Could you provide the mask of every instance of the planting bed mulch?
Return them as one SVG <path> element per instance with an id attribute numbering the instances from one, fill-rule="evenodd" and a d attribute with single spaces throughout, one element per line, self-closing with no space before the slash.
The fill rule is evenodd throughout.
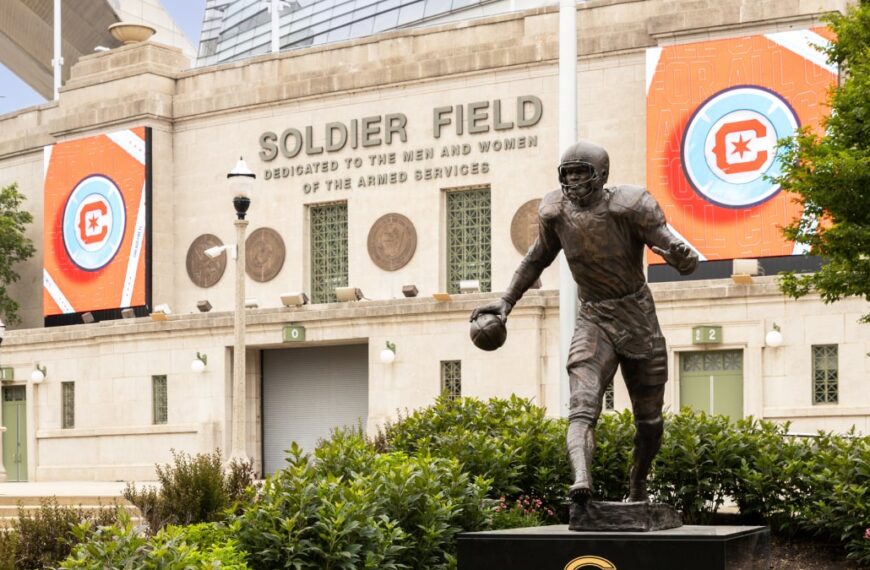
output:
<path id="1" fill-rule="evenodd" d="M 771 545 L 771 570 L 850 570 L 862 568 L 858 565 L 847 560 L 844 550 L 840 546 L 808 539 L 791 539 L 787 541 L 778 537 L 773 537 Z"/>

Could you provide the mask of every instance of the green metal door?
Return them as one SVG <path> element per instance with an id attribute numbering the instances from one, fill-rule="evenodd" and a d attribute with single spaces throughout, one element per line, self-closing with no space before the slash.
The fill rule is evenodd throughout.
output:
<path id="1" fill-rule="evenodd" d="M 2 423 L 6 430 L 2 436 L 3 459 L 8 481 L 27 481 L 27 447 L 26 424 L 26 386 L 2 387 Z"/>
<path id="2" fill-rule="evenodd" d="M 743 418 L 743 401 L 742 350 L 737 350 L 688 352 L 680 353 L 680 407 L 686 406 L 711 414 L 728 415 L 732 420 Z"/>

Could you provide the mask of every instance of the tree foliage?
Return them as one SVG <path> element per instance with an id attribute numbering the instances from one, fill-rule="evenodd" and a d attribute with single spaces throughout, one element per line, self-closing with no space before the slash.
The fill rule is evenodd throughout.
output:
<path id="1" fill-rule="evenodd" d="M 832 90 L 830 99 L 831 115 L 824 123 L 825 133 L 820 135 L 805 127 L 793 138 L 781 143 L 784 171 L 777 180 L 785 190 L 798 194 L 798 200 L 804 207 L 804 215 L 783 229 L 784 235 L 795 242 L 809 246 L 809 254 L 822 256 L 827 262 L 817 273 L 808 275 L 783 274 L 779 287 L 786 294 L 797 299 L 815 289 L 827 304 L 851 296 L 861 296 L 870 301 L 870 2 L 863 0 L 844 13 L 830 16 L 828 21 L 837 38 L 826 50 L 829 61 L 839 65 L 843 79 L 840 85 Z M 870 322 L 869 312 L 861 317 L 863 322 Z"/>
<path id="2" fill-rule="evenodd" d="M 32 223 L 32 215 L 28 212 L 20 209 L 25 197 L 18 191 L 17 184 L 13 184 L 0 189 L 0 312 L 8 322 L 15 323 L 19 321 L 17 314 L 19 304 L 8 295 L 8 286 L 19 279 L 19 275 L 15 270 L 15 265 L 30 258 L 35 251 L 32 241 L 25 236 L 26 225 Z"/>

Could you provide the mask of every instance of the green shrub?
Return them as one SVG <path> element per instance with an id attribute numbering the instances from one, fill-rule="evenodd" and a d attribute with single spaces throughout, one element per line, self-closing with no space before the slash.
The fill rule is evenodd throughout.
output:
<path id="1" fill-rule="evenodd" d="M 10 528 L 0 532 L 0 570 L 17 570 L 16 558 L 18 550 L 19 534 L 15 529 Z"/>
<path id="2" fill-rule="evenodd" d="M 629 472 L 632 460 L 634 431 L 633 416 L 630 411 L 625 410 L 621 412 L 603 414 L 596 429 L 595 437 L 596 443 L 596 450 L 593 463 L 593 475 L 594 495 L 597 500 L 610 501 L 621 501 L 628 496 L 629 488 Z"/>
<path id="3" fill-rule="evenodd" d="M 145 486 L 139 490 L 133 483 L 128 483 L 124 491 L 124 497 L 139 509 L 152 531 L 156 532 L 168 524 L 188 524 L 221 520 L 225 511 L 243 498 L 246 488 L 253 484 L 254 473 L 251 462 L 231 461 L 228 474 L 224 472 L 220 450 L 209 454 L 198 454 L 194 456 L 172 450 L 173 464 L 156 465 L 159 486 Z"/>
<path id="4" fill-rule="evenodd" d="M 2 542 L 2 554 L 3 564 L 13 561 L 12 567 L 21 570 L 46 568 L 55 566 L 68 555 L 77 541 L 71 531 L 72 527 L 83 522 L 96 525 L 105 525 L 114 523 L 118 512 L 115 507 L 103 507 L 88 510 L 77 507 L 58 505 L 56 498 L 42 499 L 39 510 L 27 511 L 20 507 L 18 517 L 8 532 L 11 536 L 6 536 Z"/>
<path id="5" fill-rule="evenodd" d="M 376 490 L 363 476 L 346 478 L 318 473 L 309 459 L 295 443 L 289 451 L 288 466 L 266 481 L 257 498 L 237 519 L 241 544 L 251 555 L 251 566 L 256 569 L 289 568 L 321 568 L 328 569 L 383 568 L 387 570 L 398 568 L 396 560 L 404 534 L 395 522 L 378 512 Z"/>
<path id="6" fill-rule="evenodd" d="M 786 535 L 792 535 L 800 530 L 801 501 L 810 492 L 806 469 L 812 464 L 812 449 L 806 442 L 787 436 L 789 425 L 756 420 L 750 417 L 738 421 L 735 427 L 745 442 L 745 453 L 733 479 L 733 488 L 730 493 L 738 505 L 741 514 L 746 521 L 770 524 L 775 532 Z"/>
<path id="7" fill-rule="evenodd" d="M 266 481 L 256 500 L 238 518 L 240 540 L 251 556 L 251 567 L 259 569 L 283 567 L 339 569 L 366 568 L 404 568 L 435 569 L 455 567 L 455 534 L 462 530 L 475 530 L 488 526 L 490 511 L 485 505 L 486 481 L 464 474 L 455 460 L 432 457 L 423 453 L 413 457 L 400 452 L 380 453 L 356 429 L 335 432 L 310 458 L 295 443 L 289 451 L 288 466 Z"/>
<path id="8" fill-rule="evenodd" d="M 672 505 L 682 513 L 684 524 L 707 524 L 724 502 L 730 491 L 736 487 L 735 479 L 737 471 L 746 455 L 746 441 L 725 416 L 711 416 L 704 413 L 684 409 L 679 415 L 667 415 L 661 449 L 656 458 L 650 484 L 650 492 L 658 501 Z"/>
<path id="9" fill-rule="evenodd" d="M 845 436 L 822 432 L 806 444 L 811 447 L 811 457 L 803 463 L 804 468 L 803 477 L 807 494 L 798 502 L 799 514 L 799 524 L 802 529 L 824 537 L 832 538 L 844 544 L 850 558 L 870 566 L 870 545 L 864 533 L 870 525 L 870 437 L 857 437 L 854 430 Z"/>
<path id="10" fill-rule="evenodd" d="M 533 404 L 530 400 L 513 396 L 509 399 L 494 399 L 484 402 L 471 398 L 449 399 L 440 397 L 433 406 L 413 413 L 386 427 L 380 439 L 381 448 L 388 451 L 401 451 L 410 455 L 424 452 L 436 457 L 456 459 L 467 473 L 490 480 L 492 497 L 504 496 L 513 499 L 525 493 L 540 498 L 547 507 L 557 512 L 561 511 L 570 476 L 565 439 L 566 427 L 564 420 L 545 417 L 545 410 Z"/>
<path id="11" fill-rule="evenodd" d="M 205 523 L 183 527 L 177 526 L 168 526 L 149 537 L 141 527 L 135 527 L 128 516 L 114 525 L 95 529 L 88 523 L 77 526 L 73 531 L 79 543 L 60 567 L 66 569 L 102 570 L 108 568 L 157 568 L 169 570 L 185 570 L 193 568 L 220 568 L 228 570 L 247 570 L 247 553 L 240 549 L 236 538 L 237 528 L 217 523 Z"/>

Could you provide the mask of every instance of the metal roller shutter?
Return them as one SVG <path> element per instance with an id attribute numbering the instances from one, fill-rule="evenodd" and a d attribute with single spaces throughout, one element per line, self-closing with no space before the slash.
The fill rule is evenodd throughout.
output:
<path id="1" fill-rule="evenodd" d="M 313 451 L 318 439 L 328 437 L 332 428 L 357 425 L 360 421 L 364 427 L 368 414 L 368 345 L 347 345 L 341 346 L 270 350 L 263 351 L 263 457 L 265 472 L 270 474 L 286 465 L 284 452 L 294 440 L 307 452 Z"/>

